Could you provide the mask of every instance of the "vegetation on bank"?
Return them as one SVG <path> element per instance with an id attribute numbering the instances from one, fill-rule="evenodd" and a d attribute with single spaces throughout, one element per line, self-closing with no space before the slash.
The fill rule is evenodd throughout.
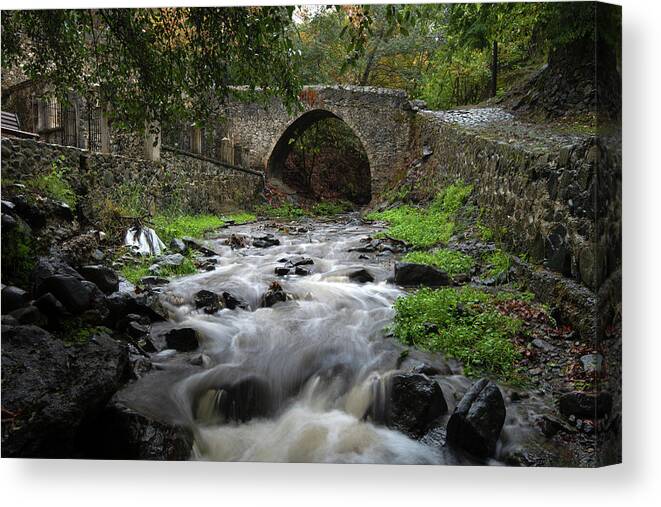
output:
<path id="1" fill-rule="evenodd" d="M 455 222 L 456 214 L 466 201 L 472 190 L 472 185 L 461 182 L 456 182 L 442 190 L 427 208 L 404 205 L 381 212 L 371 212 L 366 215 L 367 220 L 384 220 L 390 225 L 385 234 L 390 237 L 403 241 L 415 248 L 426 248 L 447 242 L 455 231 Z"/>
<path id="2" fill-rule="evenodd" d="M 192 258 L 189 254 L 179 266 L 161 266 L 157 273 L 152 273 L 149 268 L 157 262 L 157 258 L 152 256 L 139 258 L 134 262 L 124 265 L 120 270 L 121 274 L 130 282 L 135 285 L 144 277 L 151 275 L 156 275 L 164 277 L 174 277 L 197 273 L 197 269 Z"/>
<path id="3" fill-rule="evenodd" d="M 412 294 L 399 298 L 395 303 L 396 314 L 393 329 L 396 337 L 405 344 L 412 345 L 424 350 L 441 353 L 462 361 L 466 375 L 473 376 L 483 373 L 494 376 L 508 382 L 515 382 L 518 377 L 516 364 L 522 358 L 512 340 L 522 330 L 522 320 L 500 313 L 495 305 L 496 300 L 494 296 L 482 290 L 464 287 L 459 289 L 451 288 L 434 289 L 424 288 Z"/>
<path id="4" fill-rule="evenodd" d="M 341 201 L 322 201 L 307 208 L 296 206 L 290 203 L 286 202 L 278 206 L 266 205 L 261 205 L 256 207 L 256 211 L 257 215 L 268 218 L 292 220 L 297 220 L 306 217 L 314 217 L 333 216 L 353 210 L 353 206 L 350 202 L 339 200 Z"/>
<path id="5" fill-rule="evenodd" d="M 441 249 L 428 252 L 415 251 L 407 253 L 402 259 L 403 261 L 420 264 L 425 264 L 433 266 L 442 270 L 453 276 L 458 274 L 467 273 L 472 269 L 475 263 L 474 259 L 470 256 L 457 251 L 446 249 Z"/>
<path id="6" fill-rule="evenodd" d="M 24 182 L 27 187 L 56 201 L 65 203 L 74 210 L 79 199 L 76 193 L 67 179 L 67 175 L 70 169 L 64 165 L 64 157 L 62 156 L 51 162 L 51 171 L 47 174 L 31 177 Z"/>

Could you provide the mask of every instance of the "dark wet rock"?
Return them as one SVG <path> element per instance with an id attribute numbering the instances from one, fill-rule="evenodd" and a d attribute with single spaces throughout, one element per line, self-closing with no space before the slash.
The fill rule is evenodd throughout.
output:
<path id="1" fill-rule="evenodd" d="M 28 293 L 24 290 L 18 287 L 12 286 L 7 286 L 2 289 L 1 296 L 2 314 L 8 314 L 27 305 L 29 301 Z"/>
<path id="2" fill-rule="evenodd" d="M 156 276 L 150 275 L 152 276 L 147 276 L 140 278 L 139 285 L 143 286 L 152 287 L 156 287 L 168 284 L 170 280 L 164 277 Z"/>
<path id="3" fill-rule="evenodd" d="M 193 442 L 193 436 L 191 430 L 180 424 L 161 421 L 154 417 L 140 413 L 130 408 L 121 398 L 121 392 L 109 402 L 99 421 L 100 430 L 104 436 L 103 441 L 92 457 L 99 459 L 165 460 L 186 460 L 190 458 Z"/>
<path id="4" fill-rule="evenodd" d="M 2 334 L 2 397 L 3 409 L 2 432 L 2 457 L 54 457 L 69 458 L 84 455 L 84 450 L 79 447 L 80 436 L 86 431 L 85 425 L 98 414 L 126 377 L 128 361 L 126 346 L 114 340 L 104 332 L 94 333 L 86 343 L 67 348 L 62 340 L 53 338 L 49 333 L 35 326 L 4 327 Z"/>
<path id="5" fill-rule="evenodd" d="M 199 241 L 193 238 L 189 237 L 185 237 L 181 239 L 190 249 L 195 250 L 199 252 L 205 256 L 212 257 L 218 255 L 216 252 L 210 249 L 205 246 Z"/>
<path id="6" fill-rule="evenodd" d="M 180 239 L 176 238 L 173 238 L 170 242 L 169 246 L 170 250 L 176 253 L 183 254 L 184 254 L 188 251 L 188 247 L 184 241 Z"/>
<path id="7" fill-rule="evenodd" d="M 290 272 L 290 268 L 284 267 L 276 267 L 274 273 L 278 276 L 285 276 L 289 274 Z"/>
<path id="8" fill-rule="evenodd" d="M 139 294 L 134 294 L 126 292 L 118 292 L 111 295 L 106 298 L 106 304 L 109 310 L 108 325 L 114 326 L 123 318 L 130 314 L 136 314 L 147 317 L 150 322 L 157 322 L 167 320 L 168 315 L 166 310 L 162 306 L 159 299 L 158 294 L 149 291 L 145 291 Z"/>
<path id="9" fill-rule="evenodd" d="M 409 263 L 396 263 L 395 267 L 394 280 L 396 284 L 404 286 L 429 286 L 433 287 L 450 285 L 451 281 L 447 273 L 428 265 Z"/>
<path id="10" fill-rule="evenodd" d="M 452 277 L 453 284 L 458 286 L 463 285 L 464 285 L 470 282 L 470 277 L 468 274 L 462 273 L 461 274 L 457 274 Z"/>
<path id="11" fill-rule="evenodd" d="M 280 302 L 283 302 L 287 300 L 287 294 L 279 283 L 273 282 L 270 286 L 268 290 L 264 293 L 261 299 L 261 307 L 271 307 Z"/>
<path id="12" fill-rule="evenodd" d="M 64 260 L 57 257 L 41 257 L 38 260 L 31 274 L 32 294 L 40 294 L 45 292 L 41 290 L 41 286 L 46 279 L 54 275 L 65 275 L 73 277 L 83 281 L 83 277 L 67 263 Z"/>
<path id="13" fill-rule="evenodd" d="M 233 249 L 238 249 L 247 247 L 249 245 L 250 239 L 249 237 L 242 235 L 235 234 L 231 234 L 229 238 L 226 240 L 226 244 L 227 244 Z"/>
<path id="14" fill-rule="evenodd" d="M 347 275 L 350 280 L 356 282 L 361 283 L 374 282 L 374 276 L 366 269 L 362 268 L 351 272 Z"/>
<path id="15" fill-rule="evenodd" d="M 548 342 L 540 338 L 536 338 L 531 342 L 533 346 L 544 351 L 548 352 L 552 351 L 556 349 L 556 347 L 552 345 Z"/>
<path id="16" fill-rule="evenodd" d="M 47 317 L 50 326 L 54 326 L 63 319 L 70 317 L 70 314 L 58 299 L 52 293 L 45 293 L 34 301 L 34 305 Z"/>
<path id="17" fill-rule="evenodd" d="M 18 325 L 18 322 L 13 316 L 9 315 L 2 315 L 0 318 L 1 325 L 4 326 L 13 326 Z"/>
<path id="18" fill-rule="evenodd" d="M 92 304 L 93 291 L 78 278 L 68 275 L 56 274 L 44 279 L 35 295 L 39 296 L 49 292 L 53 294 L 69 311 L 75 314 L 79 314 L 90 308 Z"/>
<path id="19" fill-rule="evenodd" d="M 560 432 L 575 433 L 575 428 L 568 424 L 562 419 L 548 414 L 543 415 L 538 422 L 541 431 L 546 437 L 550 438 Z"/>
<path id="20" fill-rule="evenodd" d="M 183 352 L 193 351 L 197 349 L 199 345 L 198 341 L 197 332 L 191 328 L 176 328 L 169 330 L 163 334 L 167 348 L 176 350 Z"/>
<path id="21" fill-rule="evenodd" d="M 14 210 L 20 217 L 32 227 L 37 229 L 46 225 L 47 219 L 47 214 L 43 206 L 39 206 L 32 202 L 24 195 L 18 195 L 13 198 Z"/>
<path id="22" fill-rule="evenodd" d="M 301 266 L 297 266 L 294 271 L 295 275 L 303 276 L 307 276 L 311 274 L 310 270 L 302 267 Z"/>
<path id="23" fill-rule="evenodd" d="M 252 245 L 257 248 L 268 248 L 268 247 L 280 245 L 280 241 L 271 234 L 265 235 L 253 238 Z"/>
<path id="24" fill-rule="evenodd" d="M 375 421 L 384 423 L 389 427 L 401 431 L 414 438 L 421 438 L 428 430 L 433 422 L 440 416 L 446 413 L 448 408 L 440 386 L 436 381 L 423 374 L 417 373 L 396 373 L 389 379 L 386 389 L 386 400 L 380 401 L 378 393 L 372 411 L 372 415 Z"/>
<path id="25" fill-rule="evenodd" d="M 560 413 L 566 417 L 572 416 L 594 419 L 598 419 L 610 414 L 612 406 L 612 398 L 609 392 L 603 391 L 599 393 L 575 391 L 564 394 L 560 397 L 558 402 Z"/>
<path id="26" fill-rule="evenodd" d="M 149 325 L 142 324 L 137 321 L 130 321 L 126 326 L 125 330 L 128 335 L 132 338 L 137 340 L 142 338 L 149 333 Z"/>
<path id="27" fill-rule="evenodd" d="M 248 309 L 249 307 L 248 303 L 234 296 L 228 292 L 223 292 L 222 295 L 224 305 L 227 309 L 232 310 L 239 308 L 242 309 Z"/>
<path id="28" fill-rule="evenodd" d="M 85 279 L 94 283 L 100 290 L 106 294 L 111 294 L 119 289 L 119 279 L 115 271 L 107 267 L 100 265 L 88 265 L 80 268 L 79 272 Z"/>
<path id="29" fill-rule="evenodd" d="M 33 325 L 41 327 L 46 327 L 48 323 L 48 318 L 35 306 L 30 305 L 11 312 L 10 316 L 14 317 L 19 324 L 28 325 Z"/>
<path id="30" fill-rule="evenodd" d="M 201 309 L 208 314 L 212 314 L 224 308 L 224 302 L 222 296 L 211 291 L 205 290 L 201 290 L 194 295 L 194 302 L 197 309 Z"/>
<path id="31" fill-rule="evenodd" d="M 313 265 L 314 263 L 313 259 L 305 257 L 299 256 L 295 256 L 297 257 L 292 257 L 287 259 L 283 259 L 279 262 L 285 262 L 285 266 L 289 268 L 294 268 L 300 266 Z"/>
<path id="32" fill-rule="evenodd" d="M 506 412 L 504 401 L 501 393 L 497 385 L 487 379 L 481 379 L 472 385 L 458 404 L 447 425 L 447 440 L 449 444 L 455 445 L 477 456 L 484 457 L 492 456 L 495 452 L 497 442 L 505 420 Z"/>
<path id="33" fill-rule="evenodd" d="M 185 262 L 185 258 L 182 254 L 177 253 L 160 257 L 159 257 L 155 263 L 149 267 L 149 271 L 153 274 L 157 275 L 166 270 L 170 270 L 176 268 L 180 266 Z"/>

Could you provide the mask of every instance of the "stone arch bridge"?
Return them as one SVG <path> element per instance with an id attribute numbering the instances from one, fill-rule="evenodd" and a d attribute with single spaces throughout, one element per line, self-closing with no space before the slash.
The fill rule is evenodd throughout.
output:
<path id="1" fill-rule="evenodd" d="M 302 109 L 289 113 L 279 100 L 273 99 L 266 104 L 232 102 L 227 106 L 228 132 L 234 143 L 248 150 L 248 163 L 251 168 L 265 172 L 267 178 L 279 176 L 278 169 L 288 154 L 289 140 L 305 130 L 316 122 L 328 118 L 338 118 L 346 123 L 360 140 L 367 155 L 370 167 L 372 193 L 377 193 L 385 189 L 397 171 L 406 161 L 411 125 L 414 113 L 412 105 L 404 91 L 369 87 L 341 86 L 309 86 L 304 88 L 301 94 Z"/>

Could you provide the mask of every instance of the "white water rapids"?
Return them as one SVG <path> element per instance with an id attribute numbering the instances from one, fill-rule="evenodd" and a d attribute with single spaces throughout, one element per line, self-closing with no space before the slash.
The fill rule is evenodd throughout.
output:
<path id="1" fill-rule="evenodd" d="M 194 327 L 200 339 L 200 351 L 193 353 L 160 352 L 151 358 L 161 377 L 145 378 L 142 399 L 137 402 L 147 412 L 177 411 L 179 420 L 195 430 L 194 458 L 202 460 L 292 462 L 455 464 L 470 462 L 428 438 L 418 442 L 399 432 L 374 424 L 365 418 L 378 380 L 397 368 L 402 347 L 384 334 L 394 315 L 392 304 L 402 291 L 385 280 L 391 272 L 391 257 L 372 254 L 367 258 L 349 250 L 361 245 L 361 239 L 375 231 L 354 218 L 343 222 L 309 224 L 310 231 L 267 229 L 278 237 L 282 244 L 262 249 L 251 247 L 233 250 L 223 240 L 232 233 L 254 235 L 265 232 L 256 224 L 225 229 L 219 238 L 206 243 L 219 253 L 215 270 L 178 279 L 165 286 L 161 299 L 173 317 L 164 327 Z M 210 316 L 195 308 L 192 297 L 202 288 L 219 293 L 225 291 L 249 303 L 251 309 L 224 309 Z M 448 374 L 438 378 L 451 411 L 470 381 L 443 364 Z M 297 256 L 312 258 L 312 275 L 277 277 L 273 272 L 282 259 Z M 260 297 L 276 279 L 293 298 L 269 308 L 260 308 Z M 245 399 L 227 401 L 238 416 L 232 421 L 217 411 L 225 386 L 234 386 Z M 364 267 L 373 275 L 376 281 L 362 284 L 350 280 L 346 274 Z M 193 357 L 199 358 L 195 367 L 190 364 Z M 251 417 L 241 417 L 249 409 Z"/>

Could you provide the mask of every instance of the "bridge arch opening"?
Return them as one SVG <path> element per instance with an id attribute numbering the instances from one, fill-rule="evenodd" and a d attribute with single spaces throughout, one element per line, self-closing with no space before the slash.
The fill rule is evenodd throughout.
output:
<path id="1" fill-rule="evenodd" d="M 343 199 L 358 204 L 367 204 L 371 199 L 371 175 L 369 158 L 361 139 L 342 118 L 327 110 L 315 109 L 304 113 L 288 126 L 275 144 L 267 163 L 267 174 L 269 178 L 277 178 L 303 196 L 315 199 Z"/>

